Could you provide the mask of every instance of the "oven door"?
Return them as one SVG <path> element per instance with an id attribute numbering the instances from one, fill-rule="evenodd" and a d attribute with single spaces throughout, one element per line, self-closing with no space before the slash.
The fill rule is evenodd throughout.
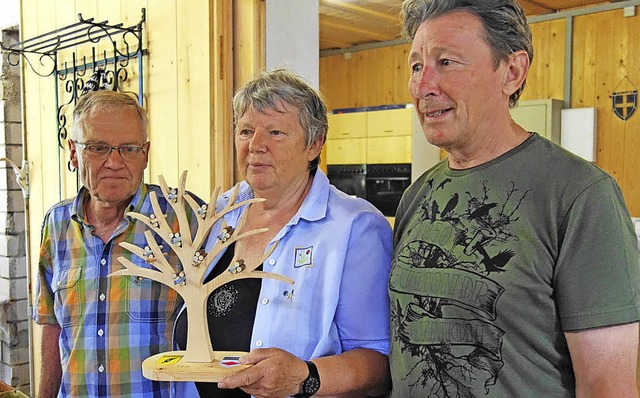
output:
<path id="1" fill-rule="evenodd" d="M 356 164 L 352 165 L 327 165 L 327 175 L 331 184 L 340 190 L 350 195 L 366 199 L 366 188 L 365 184 L 366 172 L 366 165 L 362 164 Z"/>
<path id="2" fill-rule="evenodd" d="M 411 164 L 375 164 L 373 165 L 367 165 L 366 194 L 367 199 L 386 216 L 390 217 L 394 217 L 400 200 L 404 192 L 410 186 L 411 172 Z"/>

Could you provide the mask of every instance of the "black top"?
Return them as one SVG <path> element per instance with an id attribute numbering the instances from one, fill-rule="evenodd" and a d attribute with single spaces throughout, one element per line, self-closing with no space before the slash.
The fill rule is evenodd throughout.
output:
<path id="1" fill-rule="evenodd" d="M 249 351 L 256 310 L 261 287 L 261 279 L 255 278 L 236 280 L 219 287 L 210 294 L 207 304 L 207 318 L 209 333 L 214 351 Z M 250 396 L 239 389 L 218 389 L 217 383 L 209 383 L 197 382 L 196 386 L 201 397 L 245 398 Z M 205 279 L 205 283 L 226 271 L 234 256 L 235 243 L 229 246 L 212 271 Z M 174 338 L 178 346 L 182 351 L 186 348 L 187 326 L 186 308 L 176 321 L 175 334 Z M 263 269 L 261 264 L 258 270 Z"/>

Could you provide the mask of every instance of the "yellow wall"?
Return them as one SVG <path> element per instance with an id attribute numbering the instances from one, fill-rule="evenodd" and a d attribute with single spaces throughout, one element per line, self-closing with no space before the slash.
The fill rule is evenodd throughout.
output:
<path id="1" fill-rule="evenodd" d="M 640 47 L 634 44 L 640 35 L 640 16 L 624 18 L 622 10 L 617 10 L 574 18 L 571 107 L 596 107 L 598 116 L 596 164 L 612 175 L 620 185 L 632 216 L 640 217 L 640 157 L 637 153 L 640 149 L 640 110 L 624 123 L 611 112 L 611 94 L 626 75 L 636 88 L 640 85 Z M 320 86 L 330 109 L 405 103 L 411 102 L 407 86 L 409 75 L 407 60 L 410 44 L 406 44 L 354 53 L 347 57 L 339 54 L 320 58 Z M 555 20 L 532 24 L 534 59 L 522 99 L 553 98 L 563 100 L 564 80 L 565 20 Z M 617 91 L 624 91 L 634 89 L 629 82 L 622 83 Z"/>

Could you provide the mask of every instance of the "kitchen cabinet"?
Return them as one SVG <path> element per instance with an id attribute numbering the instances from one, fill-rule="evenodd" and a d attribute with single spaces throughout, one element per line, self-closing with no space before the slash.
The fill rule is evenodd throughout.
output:
<path id="1" fill-rule="evenodd" d="M 368 138 L 375 137 L 411 136 L 413 120 L 412 117 L 415 112 L 413 106 L 405 108 L 388 110 L 384 110 L 367 112 L 367 120 L 366 118 L 367 128 L 366 132 Z"/>
<path id="2" fill-rule="evenodd" d="M 366 112 L 353 112 L 351 113 L 329 114 L 328 117 L 329 129 L 327 133 L 326 152 L 326 164 L 362 164 L 366 163 L 366 153 L 367 149 L 366 132 L 367 117 Z"/>
<path id="3" fill-rule="evenodd" d="M 327 139 L 342 139 L 365 138 L 367 133 L 367 112 L 351 112 L 353 113 L 330 114 L 328 116 L 329 129 L 327 135 Z"/>
<path id="4" fill-rule="evenodd" d="M 510 109 L 511 116 L 513 120 L 529 132 L 536 132 L 542 136 L 560 145 L 561 117 L 561 112 L 563 105 L 562 100 L 550 99 L 541 99 L 537 100 L 520 100 L 515 108 Z"/>
<path id="5" fill-rule="evenodd" d="M 402 108 L 333 114 L 329 115 L 329 129 L 326 142 L 327 164 L 387 164 L 412 163 L 412 181 L 440 160 L 440 150 L 426 141 L 413 106 L 409 106 Z"/>
<path id="6" fill-rule="evenodd" d="M 329 129 L 326 142 L 327 164 L 381 164 L 412 163 L 412 136 L 415 129 L 420 127 L 417 123 L 414 106 L 410 106 L 401 108 L 329 114 Z"/>
<path id="7" fill-rule="evenodd" d="M 407 163 L 411 163 L 411 145 L 412 147 L 411 135 L 407 136 L 372 137 L 367 138 L 366 164 L 384 164 Z"/>
<path id="8" fill-rule="evenodd" d="M 367 142 L 366 138 L 346 138 L 344 139 L 327 139 L 326 146 L 326 154 L 327 152 L 326 162 L 328 165 L 343 164 L 341 165 L 354 164 L 362 164 L 366 163 L 367 153 Z"/>
<path id="9" fill-rule="evenodd" d="M 413 116 L 415 112 L 413 107 L 399 109 L 372 111 L 367 113 L 367 164 L 380 164 L 411 163 L 411 138 L 413 122 Z"/>

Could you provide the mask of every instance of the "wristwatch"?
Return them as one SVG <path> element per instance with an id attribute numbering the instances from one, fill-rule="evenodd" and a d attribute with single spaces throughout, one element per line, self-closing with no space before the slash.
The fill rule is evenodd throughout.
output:
<path id="1" fill-rule="evenodd" d="M 313 362 L 309 361 L 304 361 L 307 365 L 309 373 L 308 377 L 302 382 L 300 392 L 292 396 L 298 398 L 305 398 L 310 397 L 317 393 L 320 387 L 320 380 L 317 368 Z"/>

